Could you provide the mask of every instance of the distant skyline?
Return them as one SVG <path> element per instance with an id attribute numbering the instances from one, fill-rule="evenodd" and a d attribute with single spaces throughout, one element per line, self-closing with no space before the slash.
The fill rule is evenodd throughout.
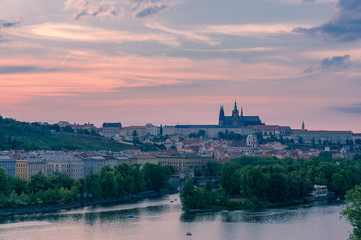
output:
<path id="1" fill-rule="evenodd" d="M 344 130 L 361 131 L 361 0 L 257 0 L 227 1 L 205 0 L 80 0 L 1 0 L 0 8 L 0 115 L 22 121 L 55 123 L 62 120 L 79 123 L 91 122 L 98 126 L 105 122 L 120 122 L 124 125 L 143 125 L 147 123 L 168 125 L 181 124 L 217 124 L 220 104 L 224 106 L 226 115 L 230 115 L 235 99 L 239 107 L 243 106 L 245 115 L 258 115 L 265 124 L 289 125 L 293 128 L 300 128 L 303 120 L 307 129 Z"/>

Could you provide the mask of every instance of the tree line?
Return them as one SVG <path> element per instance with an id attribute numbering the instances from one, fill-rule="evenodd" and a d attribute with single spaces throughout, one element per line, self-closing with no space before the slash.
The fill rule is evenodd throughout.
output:
<path id="1" fill-rule="evenodd" d="M 114 167 L 106 166 L 102 168 L 100 174 L 94 174 L 91 172 L 83 179 L 76 180 L 71 178 L 66 174 L 57 172 L 53 175 L 49 177 L 44 176 L 41 172 L 32 176 L 29 181 L 13 177 L 5 174 L 5 170 L 0 167 L 0 208 L 14 208 L 28 206 L 47 205 L 51 204 L 66 203 L 87 199 L 95 199 L 113 197 L 120 197 L 129 194 L 134 194 L 146 190 L 153 190 L 158 191 L 169 186 L 168 181 L 171 174 L 171 169 L 167 166 L 163 166 L 146 163 L 141 170 L 140 165 L 133 165 L 121 164 Z"/>
<path id="2" fill-rule="evenodd" d="M 346 192 L 361 183 L 361 155 L 356 154 L 352 159 L 332 159 L 331 153 L 327 152 L 321 152 L 319 156 L 307 161 L 302 159 L 294 160 L 291 158 L 279 159 L 275 157 L 270 158 L 252 157 L 245 157 L 237 158 L 224 165 L 218 173 L 220 180 L 220 189 L 211 189 L 209 184 L 207 188 L 194 188 L 191 179 L 185 182 L 180 194 L 184 210 L 195 209 L 201 209 L 224 208 L 241 207 L 242 204 L 273 204 L 297 202 L 301 202 L 307 198 L 312 190 L 314 185 L 326 185 L 329 191 L 333 192 L 339 196 L 344 196 Z M 248 201 L 240 202 L 233 202 L 229 200 L 233 198 L 244 199 L 248 199 Z"/>

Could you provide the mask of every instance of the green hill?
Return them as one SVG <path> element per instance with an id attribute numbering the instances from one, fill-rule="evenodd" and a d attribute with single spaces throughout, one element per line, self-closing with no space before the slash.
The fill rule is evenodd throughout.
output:
<path id="1" fill-rule="evenodd" d="M 87 135 L 83 134 L 77 134 L 71 133 L 71 129 L 62 129 L 57 125 L 42 125 L 35 123 L 20 122 L 10 118 L 4 118 L 0 116 L 0 150 L 27 150 L 25 151 L 34 150 L 45 150 L 68 151 L 76 150 L 85 151 L 94 151 L 101 150 L 120 151 L 126 149 L 131 149 L 135 147 L 119 143 L 112 140 L 103 138 L 93 132 Z"/>

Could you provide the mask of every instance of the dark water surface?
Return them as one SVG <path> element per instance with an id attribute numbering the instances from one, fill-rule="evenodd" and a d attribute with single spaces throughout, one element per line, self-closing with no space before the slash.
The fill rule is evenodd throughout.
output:
<path id="1" fill-rule="evenodd" d="M 62 211 L 57 213 L 19 215 L 17 216 L 0 218 L 0 240 L 10 240 L 14 239 L 25 240 L 61 239 L 76 240 L 101 239 L 111 240 L 116 239 L 152 240 L 167 239 L 173 240 L 182 239 L 202 239 L 209 240 L 224 239 L 228 240 L 239 239 L 251 240 L 255 239 L 270 240 L 311 240 L 315 239 L 334 240 L 347 239 L 353 227 L 339 216 L 344 205 L 333 204 L 328 206 L 325 202 L 288 208 L 270 209 L 262 211 L 236 211 L 211 213 L 183 214 L 180 203 L 178 194 L 174 194 L 155 199 L 149 199 L 129 204 L 88 207 L 79 209 Z M 186 232 L 191 232 L 193 236 L 186 236 Z"/>

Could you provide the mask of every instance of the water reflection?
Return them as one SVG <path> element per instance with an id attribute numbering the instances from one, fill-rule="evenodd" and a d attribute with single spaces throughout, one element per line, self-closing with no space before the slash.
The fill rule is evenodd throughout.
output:
<path id="1" fill-rule="evenodd" d="M 40 240 L 45 239 L 65 239 L 79 240 L 96 239 L 121 239 L 145 239 L 149 240 L 156 239 L 214 239 L 295 239 L 346 239 L 351 230 L 351 226 L 339 218 L 342 207 L 337 205 L 327 205 L 327 203 L 320 203 L 287 208 L 272 209 L 260 211 L 240 211 L 220 212 L 198 213 L 186 214 L 182 212 L 180 202 L 172 200 L 178 198 L 177 194 L 160 198 L 145 200 L 134 203 L 119 205 L 106 205 L 68 210 L 55 213 L 20 215 L 0 218 L 0 239 L 36 239 Z M 188 232 L 192 232 L 191 238 L 184 235 Z"/>

